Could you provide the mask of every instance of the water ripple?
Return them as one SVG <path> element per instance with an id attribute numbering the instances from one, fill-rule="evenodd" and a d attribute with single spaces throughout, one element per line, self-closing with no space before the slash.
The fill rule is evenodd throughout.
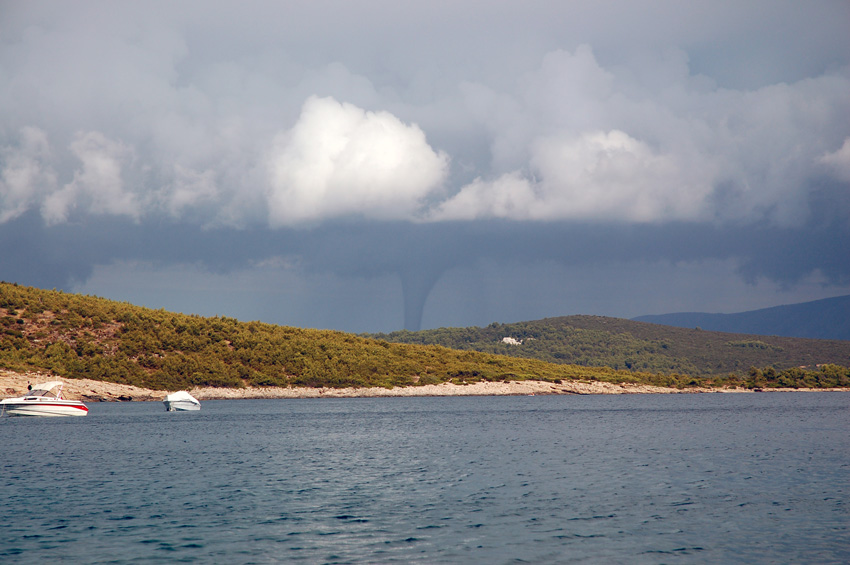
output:
<path id="1" fill-rule="evenodd" d="M 675 395 L 674 396 L 304 400 L 206 402 L 201 413 L 174 419 L 152 403 L 96 404 L 83 422 L 4 418 L 0 430 L 3 451 L 0 488 L 0 562 L 39 563 L 63 560 L 93 563 L 177 561 L 245 563 L 303 562 L 310 563 L 652 563 L 849 562 L 850 423 L 845 394 Z"/>

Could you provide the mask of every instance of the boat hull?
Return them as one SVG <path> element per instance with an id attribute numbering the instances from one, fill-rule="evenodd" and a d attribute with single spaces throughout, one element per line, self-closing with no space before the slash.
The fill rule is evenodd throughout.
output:
<path id="1" fill-rule="evenodd" d="M 200 410 L 200 405 L 187 401 L 180 400 L 174 401 L 169 401 L 165 400 L 164 403 L 167 411 L 193 411 Z"/>
<path id="2" fill-rule="evenodd" d="M 10 416 L 62 417 L 71 416 L 86 416 L 88 411 L 87 407 L 81 403 L 70 404 L 62 403 L 51 404 L 43 403 L 22 403 L 18 404 L 4 403 L 3 407 L 6 413 Z"/>

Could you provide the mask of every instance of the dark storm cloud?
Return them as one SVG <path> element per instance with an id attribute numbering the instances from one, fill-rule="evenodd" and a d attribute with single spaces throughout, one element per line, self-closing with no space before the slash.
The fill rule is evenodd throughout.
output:
<path id="1" fill-rule="evenodd" d="M 845 29 L 850 13 L 847 3 L 748 2 L 744 3 L 619 2 L 435 3 L 404 5 L 376 0 L 356 3 L 195 2 L 142 4 L 83 2 L 5 2 L 0 23 L 0 278 L 38 286 L 83 288 L 98 268 L 139 260 L 166 275 L 168 265 L 195 265 L 211 273 L 251 272 L 278 258 L 300 274 L 329 273 L 346 280 L 398 276 L 404 290 L 405 326 L 418 327 L 429 292 L 445 273 L 490 262 L 499 265 L 557 264 L 587 272 L 600 266 L 734 262 L 740 277 L 754 285 L 767 278 L 788 289 L 814 276 L 833 292 L 848 291 L 848 230 L 850 215 L 850 43 Z"/>
<path id="2" fill-rule="evenodd" d="M 211 273 L 247 268 L 270 257 L 284 257 L 296 261 L 306 272 L 329 273 L 351 277 L 374 278 L 384 275 L 399 275 L 405 294 L 405 327 L 416 328 L 421 323 L 423 306 L 433 285 L 448 271 L 486 261 L 533 265 L 540 262 L 556 262 L 575 270 L 592 270 L 595 266 L 636 261 L 695 262 L 733 257 L 740 265 L 741 275 L 752 281 L 763 276 L 790 286 L 818 269 L 833 285 L 850 283 L 850 265 L 846 259 L 846 242 L 850 240 L 850 231 L 842 224 L 813 225 L 802 231 L 763 226 L 722 227 L 681 223 L 662 226 L 576 223 L 518 224 L 506 221 L 456 222 L 441 224 L 379 223 L 353 223 L 324 226 L 321 230 L 205 229 L 173 222 L 135 225 L 106 218 L 84 224 L 45 227 L 37 216 L 29 214 L 0 226 L 0 239 L 18 242 L 4 253 L 4 278 L 48 288 L 70 288 L 75 281 L 85 280 L 96 266 L 123 260 L 139 260 L 161 265 L 198 263 Z"/>

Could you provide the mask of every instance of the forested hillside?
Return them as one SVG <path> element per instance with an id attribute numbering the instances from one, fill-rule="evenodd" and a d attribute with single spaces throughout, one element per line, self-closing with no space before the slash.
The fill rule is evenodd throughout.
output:
<path id="1" fill-rule="evenodd" d="M 0 283 L 0 367 L 18 371 L 40 370 L 69 378 L 84 378 L 170 390 L 198 386 L 236 387 L 293 385 L 319 387 L 404 386 L 449 381 L 459 383 L 480 381 L 538 379 L 542 380 L 583 379 L 616 382 L 639 382 L 675 386 L 687 383 L 686 377 L 632 373 L 627 371 L 550 364 L 539 360 L 514 358 L 429 346 L 395 344 L 339 332 L 300 329 L 220 317 L 208 318 L 153 310 L 99 298 Z"/>
<path id="2" fill-rule="evenodd" d="M 751 360 L 754 368 L 741 370 L 736 376 L 701 369 L 723 355 L 698 355 L 707 342 L 700 339 L 676 340 L 651 333 L 664 327 L 640 323 L 648 331 L 636 337 L 614 327 L 635 322 L 585 316 L 565 329 L 559 319 L 530 323 L 425 332 L 403 332 L 396 337 L 425 341 L 429 338 L 442 344 L 404 344 L 339 332 L 302 329 L 219 317 L 208 318 L 153 310 L 99 298 L 0 283 L 0 368 L 21 372 L 40 371 L 68 378 L 85 378 L 167 390 L 204 386 L 229 387 L 264 386 L 357 387 L 374 386 L 390 387 L 428 384 L 531 379 L 557 382 L 570 379 L 641 383 L 677 387 L 704 385 L 823 387 L 850 386 L 850 369 L 832 364 L 806 370 L 791 366 L 784 370 L 775 362 L 780 352 L 819 363 L 832 363 L 847 359 L 847 350 L 840 347 L 805 350 L 805 340 L 796 340 L 788 352 L 777 342 L 717 334 L 710 348 L 736 353 L 740 367 Z M 504 344 L 502 337 L 511 337 L 517 345 Z M 473 350 L 480 341 L 489 352 Z M 547 342 L 560 343 L 558 348 L 545 347 Z"/>
<path id="3" fill-rule="evenodd" d="M 509 324 L 492 324 L 486 327 L 446 328 L 413 332 L 405 331 L 369 336 L 397 343 L 434 344 L 461 350 L 469 350 L 585 366 L 605 366 L 617 369 L 663 373 L 679 373 L 707 378 L 733 374 L 746 378 L 752 367 L 764 368 L 770 367 L 778 371 L 799 367 L 815 368 L 819 365 L 835 364 L 845 366 L 850 365 L 850 342 L 736 334 L 670 327 L 621 319 L 596 316 L 570 316 Z"/>

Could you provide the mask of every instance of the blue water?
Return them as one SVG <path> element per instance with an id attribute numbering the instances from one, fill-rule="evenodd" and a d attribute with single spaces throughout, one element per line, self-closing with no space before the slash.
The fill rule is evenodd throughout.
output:
<path id="1" fill-rule="evenodd" d="M 161 403 L 92 403 L 87 418 L 43 419 L 0 418 L 0 563 L 84 562 L 333 563 L 850 563 L 850 393 L 770 393 L 742 394 L 208 401 L 198 413 L 166 413 Z"/>

